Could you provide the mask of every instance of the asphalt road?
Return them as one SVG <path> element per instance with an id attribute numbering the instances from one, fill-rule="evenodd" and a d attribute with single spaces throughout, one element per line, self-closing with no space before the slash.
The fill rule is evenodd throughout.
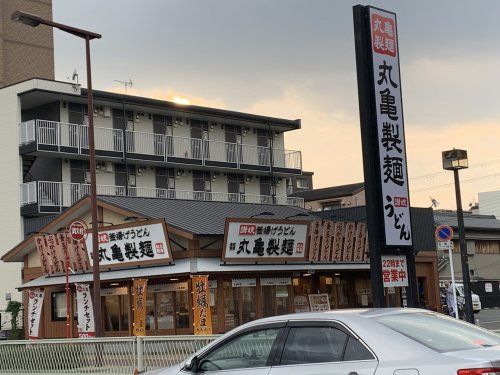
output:
<path id="1" fill-rule="evenodd" d="M 483 309 L 482 311 L 475 315 L 475 320 L 479 319 L 479 325 L 484 328 L 500 333 L 500 309 Z"/>

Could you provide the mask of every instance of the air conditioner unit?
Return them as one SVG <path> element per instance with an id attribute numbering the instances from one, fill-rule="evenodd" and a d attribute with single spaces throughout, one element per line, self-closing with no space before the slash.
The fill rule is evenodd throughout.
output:
<path id="1" fill-rule="evenodd" d="M 104 106 L 103 111 L 103 117 L 107 117 L 107 118 L 111 117 L 111 108 L 108 106 Z"/>

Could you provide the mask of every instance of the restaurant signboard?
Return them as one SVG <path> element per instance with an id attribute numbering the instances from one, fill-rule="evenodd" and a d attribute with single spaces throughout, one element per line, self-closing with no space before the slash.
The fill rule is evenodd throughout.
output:
<path id="1" fill-rule="evenodd" d="M 304 261 L 306 258 L 306 251 L 308 243 L 308 236 L 309 222 L 305 221 L 288 220 L 253 219 L 245 218 L 227 218 L 226 222 L 223 255 L 223 262 L 260 262 L 262 263 L 292 261 Z"/>
<path id="2" fill-rule="evenodd" d="M 124 224 L 99 228 L 98 236 L 99 250 L 99 263 L 102 268 L 111 268 L 138 265 L 146 265 L 152 263 L 171 263 L 172 259 L 165 222 L 162 218 L 158 220 L 152 220 L 135 222 L 130 224 Z M 89 230 L 86 240 L 86 245 L 89 257 L 92 258 L 92 234 Z"/>

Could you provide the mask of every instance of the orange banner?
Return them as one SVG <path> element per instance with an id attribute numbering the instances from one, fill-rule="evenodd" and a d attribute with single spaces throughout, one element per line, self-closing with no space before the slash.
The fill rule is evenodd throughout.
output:
<path id="1" fill-rule="evenodd" d="M 133 279 L 133 318 L 134 316 L 132 331 L 133 336 L 146 336 L 146 306 L 147 284 L 147 279 Z"/>
<path id="2" fill-rule="evenodd" d="M 193 301 L 194 319 L 194 335 L 208 335 L 212 334 L 212 327 L 211 312 L 209 302 L 209 297 L 208 276 L 200 276 L 192 276 Z"/>

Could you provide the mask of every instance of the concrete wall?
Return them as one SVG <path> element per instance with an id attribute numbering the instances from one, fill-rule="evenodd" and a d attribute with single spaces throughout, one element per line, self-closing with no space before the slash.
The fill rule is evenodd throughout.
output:
<path id="1" fill-rule="evenodd" d="M 484 192 L 478 194 L 479 202 L 479 213 L 487 215 L 495 215 L 497 219 L 500 219 L 500 190 L 496 190 L 498 191 Z"/>

